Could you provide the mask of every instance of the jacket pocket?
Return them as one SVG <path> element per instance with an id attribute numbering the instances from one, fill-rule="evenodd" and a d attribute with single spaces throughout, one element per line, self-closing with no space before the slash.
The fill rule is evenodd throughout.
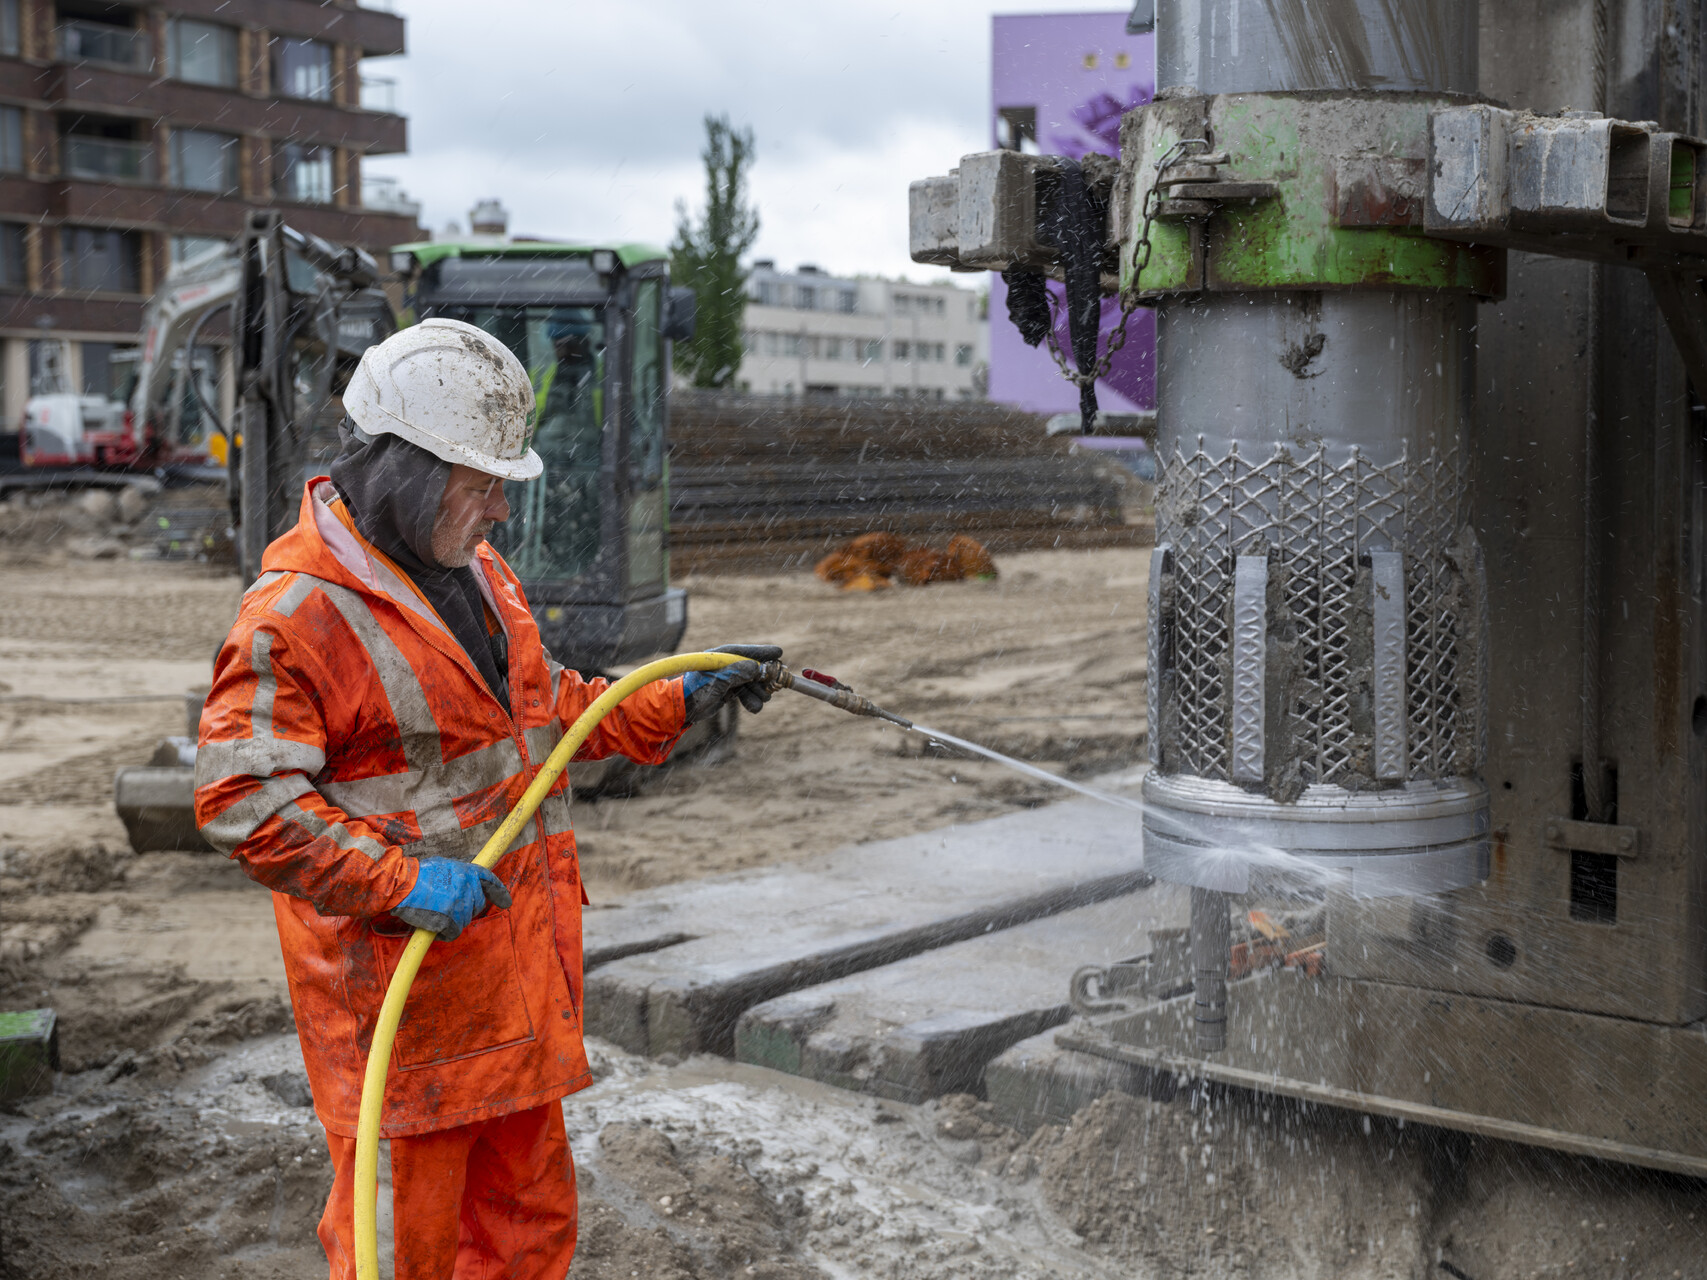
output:
<path id="1" fill-rule="evenodd" d="M 427 951 L 405 1005 L 393 1053 L 399 1071 L 451 1062 L 535 1039 L 521 979 L 520 966 L 509 912 L 493 912 L 470 923 L 454 942 L 436 941 Z M 407 940 L 375 935 L 374 941 L 388 985 Z"/>

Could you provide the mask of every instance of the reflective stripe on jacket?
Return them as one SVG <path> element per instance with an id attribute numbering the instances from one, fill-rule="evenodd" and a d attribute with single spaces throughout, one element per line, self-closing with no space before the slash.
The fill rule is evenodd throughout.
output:
<path id="1" fill-rule="evenodd" d="M 481 591 L 508 640 L 511 707 L 504 708 L 421 596 L 335 514 L 331 484 L 319 478 L 306 486 L 298 525 L 271 545 L 220 654 L 200 727 L 195 808 L 203 835 L 271 890 L 297 1025 L 320 1119 L 334 1133 L 353 1135 L 367 1050 L 385 987 L 410 931 L 388 913 L 412 888 L 417 856 L 473 859 L 520 796 L 565 729 L 607 686 L 559 666 L 546 653 L 516 578 L 488 544 L 473 564 Z M 581 887 L 566 784 L 562 779 L 496 868 L 515 904 L 474 921 L 455 941 L 434 943 L 415 982 L 394 1052 L 382 1130 L 388 1138 L 459 1125 L 539 1104 L 591 1083 L 581 1042 Z M 648 686 L 609 714 L 575 758 L 596 759 L 619 753 L 646 764 L 663 761 L 684 727 L 680 681 Z"/>

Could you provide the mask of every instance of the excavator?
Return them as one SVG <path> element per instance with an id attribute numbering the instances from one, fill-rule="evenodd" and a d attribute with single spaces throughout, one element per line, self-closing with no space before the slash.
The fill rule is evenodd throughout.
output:
<path id="1" fill-rule="evenodd" d="M 52 364 L 51 387 L 29 398 L 21 425 L 20 460 L 26 468 L 88 468 L 140 472 L 181 465 L 225 464 L 224 438 L 217 428 L 218 414 L 212 407 L 217 374 L 212 348 L 197 342 L 209 319 L 228 309 L 239 282 L 236 258 L 228 249 L 203 253 L 174 269 L 147 306 L 140 343 L 112 354 L 120 376 L 112 396 L 78 394 L 70 385 L 62 345 Z"/>
<path id="2" fill-rule="evenodd" d="M 667 255 L 651 247 L 475 240 L 420 243 L 394 248 L 390 265 L 404 282 L 403 324 L 431 317 L 457 318 L 485 329 L 506 343 L 530 371 L 538 405 L 534 445 L 547 467 L 540 481 L 510 484 L 511 519 L 495 533 L 495 544 L 523 580 L 547 648 L 567 665 L 597 670 L 676 647 L 686 626 L 686 593 L 668 586 L 667 392 L 670 342 L 692 336 L 694 291 L 669 285 Z"/>
<path id="3" fill-rule="evenodd" d="M 150 307 L 130 406 L 134 420 L 163 435 L 167 412 L 184 402 L 186 374 L 197 367 L 197 336 L 213 313 L 230 308 L 236 411 L 224 424 L 192 375 L 186 379 L 211 427 L 206 455 L 225 464 L 238 571 L 246 582 L 258 574 L 265 547 L 295 522 L 303 479 L 322 472 L 338 446 L 339 395 L 365 349 L 402 326 L 433 316 L 462 319 L 486 329 L 509 345 L 531 373 L 538 405 L 534 446 L 546 463 L 542 477 L 510 485 L 511 518 L 493 540 L 521 577 L 547 647 L 565 665 L 596 674 L 674 648 L 688 623 L 686 593 L 668 585 L 667 391 L 671 342 L 692 336 L 693 292 L 670 287 L 667 256 L 660 250 L 634 245 L 514 242 L 476 237 L 464 242 L 419 242 L 392 249 L 388 266 L 401 287 L 402 310 L 394 310 L 379 263 L 359 249 L 295 231 L 271 211 L 257 211 L 223 254 L 210 254 L 173 274 Z M 200 695 L 189 695 L 185 737 L 166 738 L 147 767 L 122 768 L 115 779 L 115 802 L 135 849 L 200 847 L 192 815 L 195 722 L 200 717 Z M 734 714 L 698 726 L 677 748 L 675 761 L 725 750 L 734 732 Z M 577 771 L 577 790 L 623 789 L 638 765 Z"/>

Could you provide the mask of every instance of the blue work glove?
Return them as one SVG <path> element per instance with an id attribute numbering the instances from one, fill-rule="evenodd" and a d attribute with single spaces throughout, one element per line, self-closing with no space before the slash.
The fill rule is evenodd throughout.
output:
<path id="1" fill-rule="evenodd" d="M 732 696 L 736 696 L 749 712 L 757 713 L 770 698 L 772 692 L 761 681 L 763 663 L 780 661 L 783 651 L 779 646 L 732 644 L 712 649 L 707 652 L 735 654 L 746 660 L 709 672 L 689 672 L 683 678 L 682 685 L 688 725 L 705 720 Z"/>
<path id="2" fill-rule="evenodd" d="M 412 927 L 431 930 L 445 940 L 453 940 L 489 903 L 501 909 L 511 907 L 512 899 L 502 882 L 492 871 L 472 864 L 440 857 L 420 858 L 418 877 L 413 889 L 390 913 Z"/>

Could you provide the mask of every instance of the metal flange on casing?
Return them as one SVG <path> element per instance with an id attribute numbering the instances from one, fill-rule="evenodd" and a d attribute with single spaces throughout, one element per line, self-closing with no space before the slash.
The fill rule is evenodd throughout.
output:
<path id="1" fill-rule="evenodd" d="M 1238 894 L 1282 895 L 1330 890 L 1356 898 L 1426 895 L 1480 881 L 1488 875 L 1489 809 L 1486 788 L 1478 784 L 1406 783 L 1395 789 L 1349 793 L 1333 787 L 1311 787 L 1290 803 L 1278 804 L 1259 793 L 1193 776 L 1153 774 L 1146 780 L 1144 834 L 1145 869 L 1159 880 Z"/>
<path id="2" fill-rule="evenodd" d="M 1438 110 L 1430 117 L 1428 198 L 1423 223 L 1429 235 L 1634 266 L 1707 264 L 1707 141 L 1661 130 L 1651 122 L 1622 121 L 1583 111 L 1549 116 L 1476 104 Z"/>
<path id="3" fill-rule="evenodd" d="M 1415 289 L 1460 291 L 1476 297 L 1498 297 L 1503 289 L 1503 254 L 1497 249 L 1433 239 L 1424 233 L 1430 112 L 1462 100 L 1437 94 L 1292 92 L 1226 94 L 1161 100 L 1127 114 L 1121 125 L 1122 174 L 1117 200 L 1122 289 L 1132 288 L 1136 234 L 1153 187 L 1162 186 L 1150 256 L 1137 289 L 1145 300 L 1176 293 L 1296 289 Z M 1189 165 L 1195 139 L 1220 162 L 1207 180 L 1177 181 L 1179 165 L 1158 174 L 1155 164 L 1184 144 Z M 1239 188 L 1267 187 L 1269 193 L 1250 195 Z"/>
<path id="4" fill-rule="evenodd" d="M 1024 269 L 1061 279 L 1062 269 L 1056 247 L 1045 229 L 1050 223 L 1050 207 L 1059 189 L 1060 158 L 1005 150 L 967 154 L 948 175 L 913 181 L 909 191 L 910 252 L 914 261 L 964 271 Z M 1091 153 L 1081 158 L 1080 164 L 1093 210 L 1106 211 L 1115 190 L 1118 165 L 1114 158 Z M 1103 289 L 1110 294 L 1117 288 L 1115 243 L 1104 235 Z"/>
<path id="5" fill-rule="evenodd" d="M 1547 116 L 1478 104 L 1436 111 L 1430 121 L 1429 193 L 1424 224 L 1430 235 L 1639 268 L 1644 271 L 1695 387 L 1707 386 L 1707 140 L 1660 130 L 1653 122 L 1615 120 L 1584 111 Z"/>

